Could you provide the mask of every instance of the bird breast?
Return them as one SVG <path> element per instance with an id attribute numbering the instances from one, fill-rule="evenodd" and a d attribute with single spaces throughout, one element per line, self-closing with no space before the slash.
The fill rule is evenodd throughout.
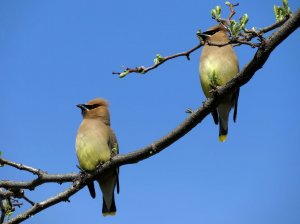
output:
<path id="1" fill-rule="evenodd" d="M 237 74 L 239 69 L 238 64 L 237 58 L 232 47 L 230 46 L 219 47 L 211 46 L 205 46 L 200 60 L 201 61 L 199 69 L 200 73 L 200 79 L 202 87 L 206 96 L 207 97 L 211 97 L 210 91 L 213 85 L 220 86 L 225 85 L 229 81 Z M 212 83 L 212 79 L 213 81 L 215 83 Z M 208 51 L 209 48 L 209 53 Z"/>
<path id="2" fill-rule="evenodd" d="M 78 133 L 76 139 L 76 151 L 79 163 L 81 168 L 87 171 L 91 171 L 96 169 L 99 164 L 107 161 L 110 159 L 111 155 L 108 144 L 108 140 L 107 127 L 103 124 L 104 125 L 95 124 L 86 126 L 83 121 L 79 128 Z"/>

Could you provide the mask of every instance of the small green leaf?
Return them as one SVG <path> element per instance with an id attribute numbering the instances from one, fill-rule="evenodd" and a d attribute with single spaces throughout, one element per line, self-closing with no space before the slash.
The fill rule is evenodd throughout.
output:
<path id="1" fill-rule="evenodd" d="M 289 9 L 288 4 L 288 0 L 282 0 L 283 5 L 284 9 L 288 10 Z"/>
<path id="2" fill-rule="evenodd" d="M 220 6 L 216 6 L 216 12 L 219 16 L 221 13 L 221 7 Z"/>
<path id="3" fill-rule="evenodd" d="M 212 9 L 211 12 L 212 17 L 214 20 L 217 16 L 216 10 L 214 9 Z"/>
<path id="4" fill-rule="evenodd" d="M 240 19 L 240 29 L 244 29 L 246 25 L 249 20 L 249 18 L 247 14 L 244 14 Z"/>
<path id="5" fill-rule="evenodd" d="M 154 60 L 154 64 L 156 64 L 160 63 L 166 59 L 159 54 L 157 54 Z"/>
<path id="6" fill-rule="evenodd" d="M 228 1 L 227 1 L 224 3 L 228 6 L 230 6 L 232 4 Z"/>
<path id="7" fill-rule="evenodd" d="M 230 23 L 229 27 L 233 36 L 235 37 L 239 34 L 240 28 L 240 24 L 235 21 L 236 20 L 231 20 Z"/>
<path id="8" fill-rule="evenodd" d="M 282 20 L 286 17 L 291 13 L 290 7 L 288 5 L 288 0 L 282 0 L 283 6 L 283 7 L 278 6 L 274 5 L 274 12 L 277 23 L 278 22 Z"/>
<path id="9" fill-rule="evenodd" d="M 197 38 L 200 40 L 202 40 L 201 36 L 200 36 L 202 33 L 201 29 L 198 29 L 196 33 Z"/>
<path id="10" fill-rule="evenodd" d="M 216 6 L 214 10 L 213 8 L 211 11 L 211 14 L 213 19 L 217 19 L 220 18 L 221 14 L 221 7 L 220 6 Z"/>
<path id="11" fill-rule="evenodd" d="M 124 78 L 128 73 L 129 75 L 129 70 L 125 70 L 125 71 L 120 74 L 119 73 L 119 78 Z"/>
<path id="12" fill-rule="evenodd" d="M 276 5 L 274 5 L 274 10 L 275 18 L 278 23 L 279 20 L 279 11 L 280 7 Z"/>

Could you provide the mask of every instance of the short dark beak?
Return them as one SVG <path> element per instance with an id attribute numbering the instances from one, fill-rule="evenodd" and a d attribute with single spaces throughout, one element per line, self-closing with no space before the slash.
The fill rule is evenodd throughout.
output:
<path id="1" fill-rule="evenodd" d="M 88 109 L 85 104 L 77 104 L 79 105 L 75 105 L 79 108 L 80 108 L 82 112 L 89 110 Z"/>

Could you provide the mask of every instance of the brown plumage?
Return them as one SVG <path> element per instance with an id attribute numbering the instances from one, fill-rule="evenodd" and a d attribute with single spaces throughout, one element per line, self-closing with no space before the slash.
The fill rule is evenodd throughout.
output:
<path id="1" fill-rule="evenodd" d="M 110 160 L 115 155 L 118 153 L 118 145 L 116 137 L 110 126 L 110 116 L 108 108 L 108 104 L 106 100 L 100 98 L 96 98 L 85 104 L 76 105 L 82 110 L 83 119 L 77 133 L 76 142 L 76 151 L 78 160 L 81 168 L 84 170 L 89 172 L 95 170 L 100 165 Z M 97 180 L 101 189 L 103 196 L 103 204 L 102 211 L 103 215 L 114 215 L 116 211 L 114 196 L 114 190 L 116 185 L 118 194 L 119 192 L 118 173 L 119 169 L 115 170 L 106 172 L 101 178 Z M 91 195 L 94 199 L 96 195 L 93 183 L 89 183 L 88 187 Z"/>

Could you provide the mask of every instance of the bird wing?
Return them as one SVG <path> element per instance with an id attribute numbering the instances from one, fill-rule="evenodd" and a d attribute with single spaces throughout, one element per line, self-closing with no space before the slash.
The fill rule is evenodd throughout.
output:
<path id="1" fill-rule="evenodd" d="M 112 129 L 110 128 L 109 140 L 108 144 L 111 151 L 111 153 L 112 157 L 113 157 L 119 153 L 119 147 L 116 136 Z M 116 180 L 117 192 L 119 195 L 120 190 L 119 177 L 119 166 L 115 171 L 116 175 Z"/>

